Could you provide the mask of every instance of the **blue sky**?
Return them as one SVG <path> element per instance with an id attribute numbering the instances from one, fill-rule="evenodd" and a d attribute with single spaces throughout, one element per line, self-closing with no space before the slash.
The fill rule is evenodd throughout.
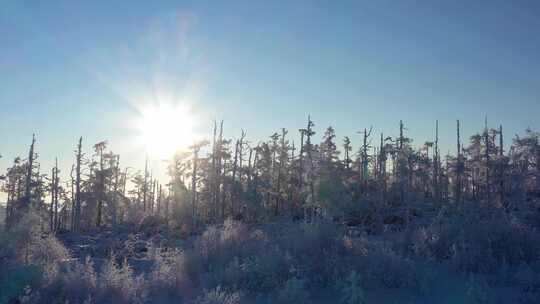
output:
<path id="1" fill-rule="evenodd" d="M 14 156 L 26 154 L 32 133 L 36 132 L 41 163 L 47 171 L 57 156 L 65 171 L 70 167 L 77 138 L 82 135 L 87 146 L 108 139 L 112 150 L 121 154 L 125 165 L 143 167 L 144 151 L 131 143 L 136 132 L 125 123 L 137 116 L 139 106 L 157 94 L 164 94 L 190 104 L 200 123 L 196 132 L 210 134 L 212 119 L 224 119 L 227 136 L 238 136 L 242 127 L 252 141 L 263 139 L 285 126 L 293 132 L 303 126 L 308 114 L 313 117 L 320 135 L 327 125 L 335 126 L 339 138 L 348 134 L 356 144 L 361 139 L 355 132 L 373 124 L 376 133 L 397 134 L 400 118 L 405 122 L 410 136 L 418 143 L 433 139 L 435 119 L 439 119 L 443 151 L 454 148 L 455 119 L 461 119 L 465 136 L 482 129 L 485 114 L 493 127 L 503 123 L 507 139 L 529 126 L 540 130 L 540 5 L 534 1 L 86 1 L 10 1 L 0 0 L 0 98 L 1 170 L 9 166 Z M 161 171 L 158 158 L 151 162 L 157 172 Z"/>

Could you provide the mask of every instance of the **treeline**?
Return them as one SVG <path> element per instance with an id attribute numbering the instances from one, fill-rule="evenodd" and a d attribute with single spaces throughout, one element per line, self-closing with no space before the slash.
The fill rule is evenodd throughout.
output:
<path id="1" fill-rule="evenodd" d="M 267 140 L 256 143 L 248 141 L 244 130 L 237 139 L 224 138 L 223 123 L 214 123 L 211 141 L 196 142 L 188 151 L 175 154 L 168 166 L 169 182 L 162 184 L 150 173 L 146 162 L 144 170 L 134 171 L 121 166 L 120 156 L 109 150 L 105 141 L 93 145 L 93 153 L 85 155 L 83 138 L 79 139 L 75 151 L 74 162 L 67 180 L 60 180 L 58 165 L 48 174 L 41 171 L 33 137 L 27 158 L 16 158 L 3 177 L 2 190 L 7 193 L 6 224 L 8 228 L 15 223 L 31 208 L 48 215 L 50 231 L 67 230 L 77 231 L 116 226 L 120 223 L 140 222 L 148 217 L 188 225 L 219 222 L 227 218 L 252 222 L 281 217 L 289 217 L 297 220 L 312 221 L 322 218 L 353 222 L 364 205 L 403 209 L 413 202 L 429 202 L 433 204 L 475 202 L 493 207 L 510 209 L 517 208 L 517 204 L 540 194 L 540 133 L 528 129 L 523 136 L 516 135 L 506 151 L 504 145 L 503 127 L 489 128 L 487 122 L 483 131 L 473 135 L 466 142 L 462 139 L 459 120 L 456 124 L 456 145 L 455 154 L 442 155 L 439 148 L 438 121 L 435 125 L 434 139 L 413 147 L 413 140 L 407 136 L 404 124 L 400 121 L 396 137 L 373 133 L 371 128 L 362 130 L 359 150 L 353 151 L 350 137 L 337 139 L 333 128 L 329 127 L 324 131 L 321 143 L 314 143 L 315 124 L 309 117 L 305 127 L 299 130 L 300 142 L 297 146 L 289 138 L 289 130 L 283 129 L 271 135 Z"/>

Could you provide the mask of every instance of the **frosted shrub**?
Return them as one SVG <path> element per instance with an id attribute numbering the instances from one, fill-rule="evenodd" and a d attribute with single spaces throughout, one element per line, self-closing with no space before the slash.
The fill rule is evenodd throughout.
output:
<path id="1" fill-rule="evenodd" d="M 154 258 L 154 264 L 153 269 L 151 273 L 151 278 L 153 283 L 161 285 L 167 285 L 174 288 L 183 280 L 183 268 L 185 260 L 183 253 L 178 251 L 174 251 L 170 253 L 163 253 L 159 252 Z"/>
<path id="2" fill-rule="evenodd" d="M 115 257 L 113 255 L 105 265 L 100 275 L 99 286 L 102 301 L 109 301 L 112 303 L 143 303 L 146 297 L 146 290 L 144 278 L 142 276 L 135 276 L 131 268 L 125 259 L 121 266 L 115 261 Z"/>
<path id="3" fill-rule="evenodd" d="M 247 229 L 242 223 L 230 220 L 226 220 L 222 228 L 211 226 L 197 239 L 195 246 L 195 251 L 199 254 L 203 266 L 207 268 L 214 267 L 225 267 L 235 257 L 246 257 L 254 254 L 249 250 L 252 250 L 254 241 L 250 239 Z"/>
<path id="4" fill-rule="evenodd" d="M 53 236 L 48 235 L 41 237 L 33 237 L 27 251 L 29 261 L 33 264 L 38 265 L 43 269 L 45 277 L 49 281 L 58 275 L 59 268 L 60 264 L 68 260 L 70 257 L 68 250 Z"/>
<path id="5" fill-rule="evenodd" d="M 416 287 L 417 283 L 416 268 L 412 261 L 404 257 L 399 256 L 395 252 L 388 248 L 375 248 L 374 250 L 370 251 L 368 255 L 360 258 L 362 265 L 360 266 L 365 274 L 365 278 L 377 284 L 381 284 L 387 288 Z"/>
<path id="6" fill-rule="evenodd" d="M 483 280 L 472 275 L 471 275 L 467 283 L 467 287 L 466 294 L 468 303 L 475 304 L 487 304 L 496 303 L 492 295 L 493 293 L 491 289 L 487 283 Z"/>
<path id="7" fill-rule="evenodd" d="M 209 291 L 205 290 L 202 296 L 198 297 L 194 302 L 194 304 L 237 304 L 241 303 L 241 298 L 240 293 L 236 292 L 229 292 L 221 288 L 221 286 L 218 286 L 214 289 Z"/>
<path id="8" fill-rule="evenodd" d="M 424 228 L 420 228 L 416 229 L 408 229 L 405 233 L 403 243 L 401 246 L 400 250 L 403 254 L 424 257 L 429 257 L 430 255 L 428 248 L 429 241 L 432 237 L 431 233 L 428 229 Z"/>
<path id="9" fill-rule="evenodd" d="M 147 235 L 148 236 L 154 235 L 158 233 L 159 233 L 162 228 L 162 223 L 161 219 L 157 216 L 153 215 L 147 215 L 145 216 L 139 220 L 138 227 L 138 231 Z"/>
<path id="10" fill-rule="evenodd" d="M 366 304 L 365 294 L 364 290 L 361 285 L 360 276 L 355 272 L 357 271 L 352 271 L 346 279 L 338 282 L 336 286 L 340 296 L 340 302 L 344 304 Z"/>
<path id="11" fill-rule="evenodd" d="M 194 269 L 192 264 L 190 269 L 190 263 L 193 264 L 198 262 L 188 258 L 185 253 L 177 250 L 169 252 L 158 252 L 153 261 L 154 263 L 150 276 L 150 286 L 153 292 L 152 296 L 157 295 L 161 296 L 166 295 L 172 297 L 189 297 L 193 296 L 194 290 L 194 282 L 195 276 L 190 276 L 190 273 L 198 273 L 198 270 Z"/>
<path id="12" fill-rule="evenodd" d="M 245 276 L 242 270 L 242 265 L 238 257 L 234 257 L 226 266 L 223 271 L 222 276 L 219 280 L 225 286 L 238 286 L 243 287 L 244 285 L 243 283 Z"/>
<path id="13" fill-rule="evenodd" d="M 65 277 L 65 283 L 70 284 L 70 287 L 75 287 L 74 285 L 78 284 L 80 287 L 92 290 L 96 289 L 97 285 L 97 275 L 95 271 L 93 262 L 89 256 L 87 256 L 84 263 L 76 263 L 74 268 L 71 270 L 66 272 Z"/>
<path id="14" fill-rule="evenodd" d="M 525 227 L 515 219 L 507 219 L 505 215 L 498 214 L 493 218 L 477 221 L 452 222 L 448 225 L 443 227 L 440 237 L 434 240 L 431 246 L 434 256 L 441 256 L 437 253 L 445 252 L 447 256 L 451 257 L 457 268 L 466 273 L 493 273 L 499 269 L 500 264 L 517 265 L 524 263 L 531 263 L 537 260 L 540 253 L 540 233 Z"/>
<path id="15" fill-rule="evenodd" d="M 270 292 L 277 288 L 289 275 L 289 266 L 287 262 L 284 258 L 284 253 L 277 248 L 269 249 L 249 258 L 241 265 L 243 279 L 242 280 L 242 286 L 251 292 Z"/>
<path id="16" fill-rule="evenodd" d="M 246 240 L 248 237 L 248 231 L 246 226 L 240 222 L 229 219 L 224 221 L 221 237 L 221 242 L 240 242 Z"/>
<path id="17" fill-rule="evenodd" d="M 540 261 L 539 261 L 531 265 L 524 264 L 518 267 L 517 271 L 514 275 L 514 282 L 518 284 L 523 292 L 522 299 L 523 303 L 540 303 Z"/>
<path id="18" fill-rule="evenodd" d="M 295 277 L 292 277 L 285 282 L 282 288 L 278 292 L 274 303 L 283 304 L 293 303 L 298 304 L 304 304 L 311 303 L 309 299 L 310 295 L 306 289 L 304 281 Z"/>
<path id="19" fill-rule="evenodd" d="M 211 226 L 198 238 L 197 247 L 201 256 L 207 258 L 211 255 L 216 253 L 220 249 L 219 246 L 221 238 L 220 232 L 215 226 Z"/>
<path id="20" fill-rule="evenodd" d="M 90 257 L 87 257 L 84 263 L 76 262 L 70 265 L 55 278 L 56 279 L 40 289 L 41 293 L 41 302 L 51 301 L 54 303 L 83 303 L 86 299 L 91 298 L 97 293 L 97 275 Z"/>
<path id="21" fill-rule="evenodd" d="M 277 236 L 277 242 L 282 251 L 289 254 L 291 262 L 296 263 L 303 277 L 309 278 L 309 284 L 324 286 L 333 281 L 336 275 L 336 271 L 339 267 L 340 255 L 345 253 L 347 249 L 343 239 L 343 234 L 341 230 L 332 223 L 324 222 L 314 224 L 298 225 L 289 226 L 281 235 Z"/>

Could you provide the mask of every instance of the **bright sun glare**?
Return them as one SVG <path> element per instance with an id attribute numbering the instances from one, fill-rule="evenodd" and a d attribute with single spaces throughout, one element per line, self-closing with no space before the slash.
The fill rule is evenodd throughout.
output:
<path id="1" fill-rule="evenodd" d="M 186 148 L 196 140 L 194 130 L 196 123 L 196 119 L 188 106 L 175 106 L 160 104 L 162 105 L 154 105 L 146 107 L 141 110 L 141 116 L 139 122 L 137 123 L 142 143 L 148 153 L 158 157 L 169 157 L 178 150 Z"/>

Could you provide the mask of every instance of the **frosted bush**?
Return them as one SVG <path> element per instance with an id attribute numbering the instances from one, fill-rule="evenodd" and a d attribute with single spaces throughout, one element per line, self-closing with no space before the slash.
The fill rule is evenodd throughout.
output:
<path id="1" fill-rule="evenodd" d="M 71 288 L 76 287 L 73 285 L 78 285 L 82 288 L 85 288 L 89 290 L 93 290 L 97 288 L 97 275 L 95 271 L 93 262 L 89 256 L 87 256 L 84 263 L 76 263 L 73 269 L 66 272 L 65 277 L 65 283 L 69 284 Z"/>
<path id="2" fill-rule="evenodd" d="M 337 291 L 338 290 L 340 298 L 340 302 L 344 304 L 366 304 L 365 293 L 363 288 L 361 285 L 361 280 L 359 276 L 356 271 L 352 271 L 346 279 L 337 282 L 336 287 Z"/>
<path id="3" fill-rule="evenodd" d="M 30 262 L 33 264 L 38 265 L 44 270 L 45 278 L 49 281 L 58 275 L 60 264 L 66 261 L 70 258 L 69 251 L 53 236 L 48 235 L 41 237 L 33 237 L 26 253 Z"/>
<path id="4" fill-rule="evenodd" d="M 216 288 L 209 291 L 205 290 L 202 295 L 195 300 L 193 304 L 237 304 L 241 303 L 241 296 L 239 292 L 229 292 L 221 288 L 221 286 L 217 286 Z"/>
<path id="5" fill-rule="evenodd" d="M 382 247 L 384 248 L 376 248 L 370 251 L 368 255 L 360 258 L 362 266 L 360 266 L 365 274 L 365 278 L 377 284 L 380 284 L 388 288 L 416 287 L 418 283 L 416 271 L 418 271 L 412 261 L 404 257 L 400 256 L 390 249 Z"/>
<path id="6" fill-rule="evenodd" d="M 299 279 L 295 277 L 292 277 L 285 282 L 282 288 L 280 288 L 275 299 L 275 303 L 282 304 L 294 303 L 297 304 L 305 304 L 310 303 L 310 295 L 305 286 L 304 280 Z"/>
<path id="7" fill-rule="evenodd" d="M 154 262 L 153 269 L 150 275 L 151 278 L 154 283 L 162 285 L 167 285 L 171 287 L 178 286 L 180 282 L 184 279 L 184 274 L 183 276 L 184 268 L 185 258 L 182 252 L 176 250 L 169 253 L 158 253 L 154 258 Z"/>
<path id="8" fill-rule="evenodd" d="M 483 280 L 473 275 L 471 275 L 467 283 L 467 287 L 466 294 L 468 303 L 475 304 L 488 304 L 495 303 L 493 296 L 493 292 L 487 283 Z"/>
<path id="9" fill-rule="evenodd" d="M 143 303 L 147 294 L 144 277 L 142 276 L 135 276 L 132 269 L 125 259 L 120 266 L 115 260 L 116 257 L 112 256 L 105 265 L 101 273 L 100 272 L 99 287 L 102 301 L 106 300 L 118 303 Z"/>
<path id="10" fill-rule="evenodd" d="M 221 241 L 224 242 L 230 241 L 231 242 L 240 242 L 246 240 L 248 237 L 248 232 L 246 226 L 240 222 L 229 219 L 226 219 L 223 225 L 223 229 L 221 235 Z"/>
<path id="11" fill-rule="evenodd" d="M 190 258 L 184 253 L 178 250 L 174 250 L 169 252 L 160 252 L 154 257 L 152 270 L 149 277 L 150 281 L 150 286 L 154 295 L 159 295 L 166 294 L 172 297 L 178 298 L 191 297 L 194 293 L 195 282 L 200 272 L 197 265 L 198 261 Z"/>
<path id="12" fill-rule="evenodd" d="M 290 265 L 284 260 L 284 253 L 275 248 L 260 253 L 247 259 L 241 266 L 243 278 L 241 286 L 252 292 L 270 292 L 277 288 L 289 275 L 289 269 Z"/>
<path id="13" fill-rule="evenodd" d="M 220 249 L 219 245 L 221 240 L 221 234 L 219 230 L 215 227 L 211 226 L 198 238 L 197 247 L 201 256 L 207 258 L 211 255 L 216 253 Z"/>

